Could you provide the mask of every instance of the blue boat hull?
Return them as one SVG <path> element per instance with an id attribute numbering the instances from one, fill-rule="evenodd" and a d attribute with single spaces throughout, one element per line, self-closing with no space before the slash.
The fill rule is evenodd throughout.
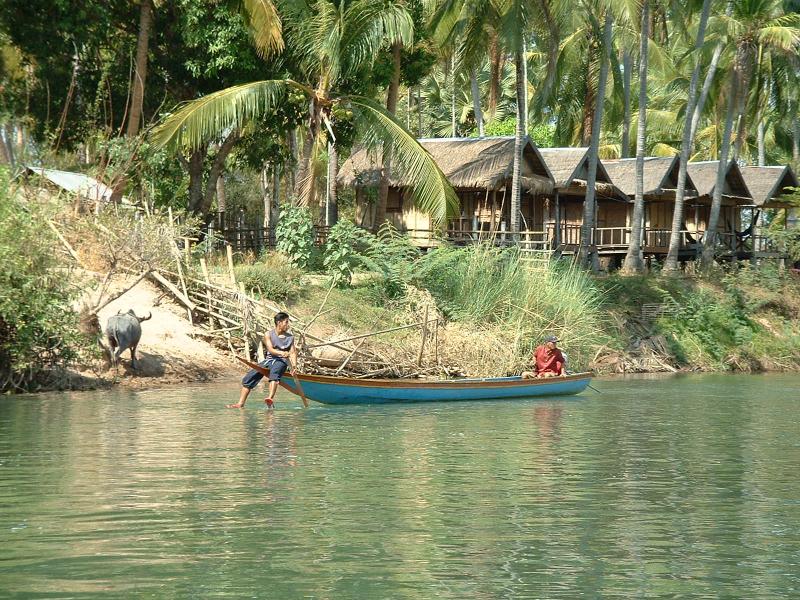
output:
<path id="1" fill-rule="evenodd" d="M 372 404 L 459 401 L 560 396 L 577 394 L 585 390 L 591 380 L 590 374 L 579 374 L 546 379 L 523 380 L 519 377 L 511 377 L 480 379 L 469 379 L 428 382 L 424 380 L 365 380 L 309 375 L 299 375 L 302 391 L 307 398 L 325 404 Z M 299 395 L 296 383 L 291 375 L 286 375 L 280 383 L 288 390 Z"/>

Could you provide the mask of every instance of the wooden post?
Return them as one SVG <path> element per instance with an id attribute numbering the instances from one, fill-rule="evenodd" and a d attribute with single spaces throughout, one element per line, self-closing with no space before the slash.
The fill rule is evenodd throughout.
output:
<path id="1" fill-rule="evenodd" d="M 234 268 L 232 248 L 230 244 L 226 244 L 227 264 L 228 262 L 229 273 L 232 286 L 236 287 L 236 280 Z"/>
<path id="2" fill-rule="evenodd" d="M 435 333 L 434 338 L 435 346 L 434 351 L 435 361 L 438 367 L 439 363 L 439 349 L 438 338 L 439 320 L 438 317 L 434 323 L 434 329 Z"/>
<path id="3" fill-rule="evenodd" d="M 176 245 L 176 233 L 174 227 L 172 208 L 168 207 L 169 224 L 172 238 L 172 248 L 177 267 L 178 276 L 184 296 L 188 297 L 188 292 L 186 282 L 183 274 L 183 270 L 181 262 L 181 257 Z M 187 309 L 188 319 L 191 325 L 193 323 L 193 319 L 191 309 Z"/>
<path id="4" fill-rule="evenodd" d="M 207 284 L 206 291 L 207 313 L 210 325 L 210 329 L 215 329 L 215 322 L 212 316 L 213 311 L 211 290 L 209 286 L 210 282 L 209 272 L 205 258 L 200 257 L 200 262 L 201 268 L 205 283 Z"/>
<path id="5" fill-rule="evenodd" d="M 246 312 L 242 310 L 242 323 L 244 347 L 244 353 L 249 361 L 251 357 L 250 352 L 249 329 L 246 317 Z M 244 284 L 241 281 L 238 285 L 240 291 L 243 296 L 247 296 L 246 295 Z"/>
<path id="6" fill-rule="evenodd" d="M 429 307 L 426 303 L 425 309 L 424 318 L 422 325 L 422 329 L 421 344 L 417 362 L 418 366 L 422 365 L 422 361 L 424 352 L 428 329 L 428 313 Z"/>
<path id="7" fill-rule="evenodd" d="M 557 189 L 555 193 L 554 222 L 555 225 L 554 230 L 554 250 L 560 249 L 561 244 L 561 235 L 560 212 L 560 196 Z"/>

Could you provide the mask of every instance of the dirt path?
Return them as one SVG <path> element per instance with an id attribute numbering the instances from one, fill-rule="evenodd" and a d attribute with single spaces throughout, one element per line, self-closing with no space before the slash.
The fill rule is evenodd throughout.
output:
<path id="1" fill-rule="evenodd" d="M 101 327 L 105 330 L 108 318 L 119 311 L 124 313 L 132 308 L 139 317 L 152 313 L 152 318 L 142 323 L 142 336 L 137 352 L 137 370 L 130 369 L 130 351 L 125 351 L 116 373 L 112 369 L 105 374 L 105 378 L 116 379 L 120 385 L 138 388 L 155 387 L 166 384 L 189 382 L 201 382 L 241 376 L 241 369 L 234 364 L 230 355 L 219 351 L 199 336 L 188 320 L 186 309 L 174 303 L 171 298 L 149 281 L 143 280 L 128 292 L 102 309 L 99 314 Z"/>

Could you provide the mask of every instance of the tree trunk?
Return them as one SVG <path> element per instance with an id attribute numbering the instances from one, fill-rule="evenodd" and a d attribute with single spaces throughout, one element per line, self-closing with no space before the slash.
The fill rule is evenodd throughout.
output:
<path id="1" fill-rule="evenodd" d="M 793 122 L 793 130 L 792 151 L 793 161 L 795 165 L 795 168 L 800 169 L 800 116 L 795 116 Z M 800 108 L 800 102 L 795 104 L 796 108 L 795 115 L 797 115 L 797 109 Z"/>
<path id="2" fill-rule="evenodd" d="M 598 49 L 595 44 L 596 38 L 591 27 L 587 33 L 586 69 L 585 92 L 583 101 L 582 118 L 580 133 L 580 146 L 586 146 L 590 145 L 593 125 L 595 119 L 596 97 L 597 93 L 595 88 L 593 88 L 594 78 L 594 73 L 592 73 L 592 56 Z"/>
<path id="3" fill-rule="evenodd" d="M 677 270 L 684 210 L 687 169 L 693 143 L 693 132 L 696 125 L 695 117 L 696 113 L 694 104 L 696 98 L 702 59 L 701 53 L 712 0 L 704 0 L 695 45 L 695 65 L 690 82 L 688 94 L 680 157 L 679 169 L 677 186 L 668 252 L 664 265 L 664 271 L 673 271 Z"/>
<path id="4" fill-rule="evenodd" d="M 489 84 L 488 112 L 490 121 L 494 119 L 499 101 L 500 97 L 500 80 L 502 76 L 503 62 L 503 54 L 501 50 L 496 32 L 492 32 L 489 48 L 490 67 Z"/>
<path id="5" fill-rule="evenodd" d="M 198 213 L 202 204 L 203 196 L 203 165 L 207 150 L 204 145 L 202 148 L 194 150 L 189 157 L 187 168 L 189 176 L 189 192 L 188 211 L 192 213 Z"/>
<path id="6" fill-rule="evenodd" d="M 481 100 L 479 87 L 475 69 L 474 67 L 470 69 L 470 74 L 471 92 L 473 104 L 473 110 L 478 130 L 479 137 L 484 137 L 484 126 L 483 115 L 481 107 Z"/>
<path id="7" fill-rule="evenodd" d="M 766 165 L 765 135 L 765 126 L 763 120 L 764 116 L 761 112 L 758 117 L 757 134 L 758 156 L 758 165 L 762 167 Z"/>
<path id="8" fill-rule="evenodd" d="M 392 156 L 390 151 L 386 147 L 383 150 L 383 169 L 379 187 L 379 191 L 376 205 L 375 218 L 371 228 L 376 232 L 386 219 L 386 212 L 388 197 L 389 185 L 391 174 Z M 397 105 L 399 93 L 401 69 L 401 53 L 402 47 L 399 42 L 392 43 L 392 57 L 393 67 L 392 76 L 387 94 L 387 110 L 392 116 L 396 114 Z"/>
<path id="9" fill-rule="evenodd" d="M 327 196 L 325 220 L 325 224 L 331 227 L 337 224 L 338 218 L 338 199 L 337 192 L 338 162 L 338 153 L 334 143 L 329 143 L 328 148 L 328 155 L 329 153 L 327 184 L 328 185 Z"/>
<path id="10" fill-rule="evenodd" d="M 623 113 L 623 124 L 621 146 L 621 156 L 624 158 L 630 157 L 630 139 L 631 117 L 631 103 L 630 99 L 631 89 L 631 79 L 632 59 L 629 51 L 625 50 L 623 53 L 622 63 L 623 69 L 623 102 L 624 106 Z"/>
<path id="11" fill-rule="evenodd" d="M 641 273 L 644 269 L 641 253 L 642 231 L 642 226 L 644 207 L 644 160 L 646 149 L 647 78 L 649 27 L 649 0 L 643 0 L 641 22 L 639 76 L 640 81 L 637 132 L 636 173 L 635 194 L 631 232 L 631 236 L 622 271 L 629 273 Z"/>
<path id="12" fill-rule="evenodd" d="M 523 34 L 522 45 L 522 66 L 523 88 L 523 106 L 524 110 L 523 119 L 523 132 L 526 137 L 529 131 L 528 122 L 528 108 L 529 104 L 528 87 L 527 55 L 527 44 Z"/>
<path id="13" fill-rule="evenodd" d="M 452 56 L 451 63 L 451 67 L 450 71 L 451 79 L 451 129 L 451 137 L 455 138 L 458 137 L 457 128 L 456 96 L 457 92 L 457 86 L 455 66 L 455 55 Z"/>
<path id="14" fill-rule="evenodd" d="M 216 182 L 216 186 L 217 208 L 218 212 L 226 212 L 226 195 L 225 190 L 224 179 L 222 176 L 218 177 Z"/>
<path id="15" fill-rule="evenodd" d="M 139 131 L 142 118 L 143 104 L 147 67 L 147 58 L 150 32 L 152 24 L 152 7 L 151 0 L 141 0 L 139 29 L 137 43 L 132 100 L 126 134 L 130 137 L 136 136 Z"/>
<path id="16" fill-rule="evenodd" d="M 527 119 L 524 88 L 524 58 L 522 48 L 518 47 L 514 57 L 516 76 L 516 102 L 517 106 L 516 117 L 515 148 L 513 162 L 512 185 L 510 204 L 510 229 L 513 239 L 517 240 L 520 227 L 521 187 L 520 178 L 522 174 L 521 165 L 525 131 L 525 123 Z"/>
<path id="17" fill-rule="evenodd" d="M 717 233 L 721 203 L 728 163 L 728 158 L 731 146 L 731 137 L 734 119 L 738 104 L 740 73 L 739 57 L 737 51 L 737 57 L 731 75 L 731 82 L 727 106 L 717 177 L 713 193 L 709 219 L 705 235 L 701 260 L 703 269 L 708 269 L 714 262 Z"/>
<path id="18" fill-rule="evenodd" d="M 589 149 L 587 184 L 581 233 L 580 259 L 584 266 L 590 266 L 595 270 L 597 263 L 596 251 L 589 250 L 593 244 L 592 233 L 595 225 L 596 183 L 596 178 L 599 155 L 600 133 L 603 113 L 605 90 L 609 67 L 612 36 L 612 16 L 609 10 L 606 11 L 603 35 L 603 51 L 601 57 L 599 80 L 596 95 L 596 103 L 592 125 L 591 142 Z"/>
<path id="19" fill-rule="evenodd" d="M 298 205 L 311 207 L 316 205 L 316 179 L 313 172 L 312 157 L 316 140 L 321 128 L 321 109 L 316 100 L 311 99 L 309 110 L 309 127 L 304 138 L 302 152 L 299 163 L 299 169 L 295 184 L 295 198 Z"/>
<path id="20" fill-rule="evenodd" d="M 712 86 L 716 71 L 718 67 L 722 53 L 724 44 L 721 42 L 716 45 L 709 65 L 701 92 L 693 113 L 690 136 L 692 143 L 695 138 L 700 119 L 706 102 Z M 732 15 L 733 5 L 732 0 L 728 2 L 726 10 L 726 16 Z M 705 1 L 704 3 L 704 11 L 705 9 Z"/>

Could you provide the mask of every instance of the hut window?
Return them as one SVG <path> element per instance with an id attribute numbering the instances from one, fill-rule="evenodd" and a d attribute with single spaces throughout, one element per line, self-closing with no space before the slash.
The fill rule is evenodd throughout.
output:
<path id="1" fill-rule="evenodd" d="M 387 205 L 386 210 L 389 212 L 398 212 L 402 211 L 402 193 L 397 189 L 389 189 L 387 199 Z"/>

